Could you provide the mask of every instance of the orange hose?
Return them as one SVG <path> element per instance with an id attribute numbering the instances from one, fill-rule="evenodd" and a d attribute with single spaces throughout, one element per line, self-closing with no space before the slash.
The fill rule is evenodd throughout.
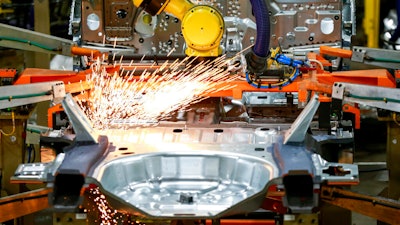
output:
<path id="1" fill-rule="evenodd" d="M 103 53 L 98 50 L 97 50 L 86 48 L 76 46 L 72 46 L 71 49 L 71 53 L 75 55 L 84 56 L 93 56 L 93 58 L 101 57 Z"/>
<path id="2" fill-rule="evenodd" d="M 350 50 L 335 48 L 327 46 L 321 46 L 320 49 L 320 54 L 322 54 L 339 57 L 346 58 L 351 58 L 352 56 L 352 51 Z"/>

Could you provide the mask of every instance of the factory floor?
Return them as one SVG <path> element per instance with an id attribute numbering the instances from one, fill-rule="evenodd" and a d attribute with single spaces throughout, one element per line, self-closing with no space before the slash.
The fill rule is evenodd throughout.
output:
<path id="1" fill-rule="evenodd" d="M 387 185 L 389 177 L 388 176 L 388 171 L 382 166 L 359 166 L 360 178 L 360 184 L 351 188 L 356 192 L 369 195 L 376 196 L 380 195 L 384 190 Z M 361 152 L 357 154 L 355 159 L 359 162 L 383 162 L 386 160 L 386 156 L 385 152 L 379 150 L 375 152 Z M 377 221 L 369 217 L 353 212 L 352 217 L 353 225 L 376 225 Z"/>
<path id="2" fill-rule="evenodd" d="M 353 186 L 352 191 L 363 194 L 375 196 L 380 196 L 387 186 L 389 178 L 385 163 L 386 161 L 386 124 L 383 122 L 379 122 L 372 120 L 368 121 L 364 121 L 364 130 L 360 133 L 355 132 L 356 138 L 356 144 L 354 158 L 355 163 L 359 163 L 359 169 L 360 181 L 359 185 Z M 353 212 L 352 212 L 352 225 L 376 225 L 378 220 Z"/>

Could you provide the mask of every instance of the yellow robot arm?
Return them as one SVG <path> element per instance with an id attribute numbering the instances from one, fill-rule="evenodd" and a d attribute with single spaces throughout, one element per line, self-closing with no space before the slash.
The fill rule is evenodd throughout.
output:
<path id="1" fill-rule="evenodd" d="M 219 46 L 224 32 L 224 21 L 222 15 L 213 7 L 206 5 L 195 5 L 189 1 L 185 0 L 133 0 L 134 5 L 137 7 L 142 7 L 145 11 L 154 16 L 160 14 L 161 12 L 165 12 L 174 16 L 181 20 L 181 30 L 187 46 L 185 53 L 189 56 L 214 57 L 222 54 L 222 48 Z"/>

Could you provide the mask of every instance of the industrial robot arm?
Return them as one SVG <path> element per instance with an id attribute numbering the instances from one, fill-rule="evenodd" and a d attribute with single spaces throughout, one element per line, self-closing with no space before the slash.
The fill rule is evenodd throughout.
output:
<path id="1" fill-rule="evenodd" d="M 143 8 L 148 13 L 153 16 L 165 12 L 173 15 L 182 21 L 181 28 L 187 47 L 185 51 L 186 55 L 190 56 L 209 57 L 214 57 L 222 54 L 222 50 L 220 43 L 225 30 L 224 19 L 220 12 L 216 9 L 208 5 L 196 5 L 187 0 L 133 0 L 134 6 Z M 266 62 L 269 54 L 270 28 L 269 11 L 265 0 L 250 0 L 257 26 L 257 38 L 252 48 L 246 55 L 247 67 L 250 74 L 260 74 L 266 71 Z"/>
<path id="2" fill-rule="evenodd" d="M 154 16 L 164 12 L 171 14 L 181 20 L 181 30 L 187 46 L 185 53 L 189 56 L 212 57 L 218 56 L 222 54 L 222 49 L 220 45 L 220 42 L 223 36 L 224 30 L 224 20 L 221 14 L 213 7 L 206 5 L 195 5 L 189 1 L 185 0 L 133 0 L 134 5 L 138 7 L 142 7 L 146 12 Z"/>

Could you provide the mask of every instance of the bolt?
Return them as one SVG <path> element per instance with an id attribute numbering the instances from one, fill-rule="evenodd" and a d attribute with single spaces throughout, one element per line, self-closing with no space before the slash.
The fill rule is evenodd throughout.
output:
<path id="1" fill-rule="evenodd" d="M 292 32 L 290 32 L 286 34 L 286 39 L 289 41 L 294 41 L 295 39 L 295 34 Z"/>

